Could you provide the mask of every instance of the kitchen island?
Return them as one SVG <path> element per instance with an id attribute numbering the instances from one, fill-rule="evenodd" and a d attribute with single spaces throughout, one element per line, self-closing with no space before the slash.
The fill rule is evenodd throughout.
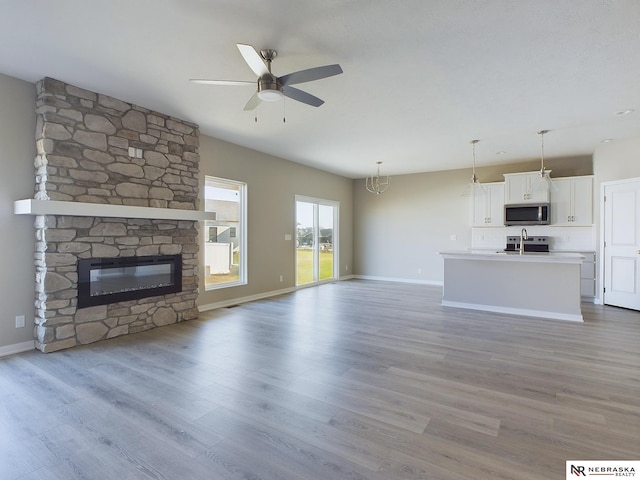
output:
<path id="1" fill-rule="evenodd" d="M 518 253 L 477 250 L 439 252 L 444 260 L 444 284 L 442 305 L 447 306 L 527 316 L 576 321 L 583 322 L 580 304 L 580 267 L 584 256 L 574 253 Z"/>

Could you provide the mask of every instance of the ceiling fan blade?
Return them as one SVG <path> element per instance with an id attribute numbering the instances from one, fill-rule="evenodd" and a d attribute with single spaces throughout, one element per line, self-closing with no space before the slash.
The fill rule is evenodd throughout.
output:
<path id="1" fill-rule="evenodd" d="M 334 65 L 329 65 L 312 68 L 295 72 L 279 77 L 282 85 L 290 85 L 303 83 L 328 77 L 344 73 L 339 64 L 332 64 Z"/>
<path id="2" fill-rule="evenodd" d="M 191 82 L 200 84 L 221 85 L 254 85 L 257 83 L 254 81 L 241 81 L 223 80 L 201 79 L 189 79 Z"/>
<path id="3" fill-rule="evenodd" d="M 261 102 L 261 100 L 259 97 L 257 91 L 249 100 L 245 106 L 243 110 L 246 111 L 254 110 Z"/>
<path id="4" fill-rule="evenodd" d="M 244 59 L 248 65 L 257 76 L 260 77 L 266 73 L 269 73 L 267 66 L 258 52 L 252 46 L 243 44 L 237 44 L 237 46 Z"/>
<path id="5" fill-rule="evenodd" d="M 317 107 L 321 106 L 324 102 L 323 100 L 308 93 L 293 87 L 289 86 L 284 86 L 282 90 L 285 96 L 292 99 L 312 106 Z"/>

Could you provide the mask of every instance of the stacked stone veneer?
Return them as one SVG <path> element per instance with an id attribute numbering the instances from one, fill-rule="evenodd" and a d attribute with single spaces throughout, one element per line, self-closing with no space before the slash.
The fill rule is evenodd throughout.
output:
<path id="1" fill-rule="evenodd" d="M 198 222 L 190 221 L 46 215 L 36 217 L 36 296 L 35 335 L 36 347 L 45 353 L 198 317 L 196 302 L 198 290 Z M 35 199 L 196 210 L 198 206 L 199 182 L 199 131 L 196 125 L 52 79 L 46 78 L 37 83 L 36 176 Z M 183 259 L 183 292 L 81 309 L 77 309 L 77 259 L 83 258 L 159 255 L 181 254 Z M 130 147 L 142 154 L 130 156 Z"/>

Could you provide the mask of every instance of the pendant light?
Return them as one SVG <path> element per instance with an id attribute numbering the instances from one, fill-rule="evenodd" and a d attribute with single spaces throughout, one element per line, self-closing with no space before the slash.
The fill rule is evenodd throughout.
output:
<path id="1" fill-rule="evenodd" d="M 365 183 L 366 188 L 368 192 L 374 193 L 378 195 L 385 192 L 389 188 L 390 184 L 390 178 L 388 175 L 383 180 L 380 176 L 380 166 L 382 163 L 382 161 L 377 161 L 377 172 L 375 176 L 367 177 Z"/>
<path id="2" fill-rule="evenodd" d="M 541 142 L 541 161 L 540 178 L 546 180 L 546 181 L 550 180 L 550 171 L 547 171 L 544 166 L 544 135 L 550 131 L 548 130 L 541 130 L 537 132 L 540 136 Z"/>
<path id="3" fill-rule="evenodd" d="M 533 192 L 538 189 L 543 189 L 547 192 L 551 191 L 552 183 L 550 175 L 551 170 L 546 170 L 544 164 L 544 135 L 550 131 L 548 130 L 541 130 L 537 132 L 540 136 L 541 142 L 541 167 L 539 172 L 539 176 L 535 181 L 531 183 L 527 196 L 530 197 Z"/>
<path id="4" fill-rule="evenodd" d="M 471 181 L 467 185 L 463 191 L 462 196 L 470 196 L 483 195 L 485 192 L 485 188 L 479 181 L 476 175 L 475 167 L 476 163 L 475 147 L 479 140 L 475 139 L 470 141 L 472 145 L 472 157 L 473 161 L 472 166 L 472 174 Z"/>

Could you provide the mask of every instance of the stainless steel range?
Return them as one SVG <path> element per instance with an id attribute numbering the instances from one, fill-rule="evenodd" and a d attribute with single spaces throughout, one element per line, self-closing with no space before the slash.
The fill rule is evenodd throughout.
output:
<path id="1" fill-rule="evenodd" d="M 549 252 L 549 236 L 530 236 L 523 240 L 524 252 Z M 506 246 L 505 251 L 519 251 L 521 236 L 506 236 Z"/>

